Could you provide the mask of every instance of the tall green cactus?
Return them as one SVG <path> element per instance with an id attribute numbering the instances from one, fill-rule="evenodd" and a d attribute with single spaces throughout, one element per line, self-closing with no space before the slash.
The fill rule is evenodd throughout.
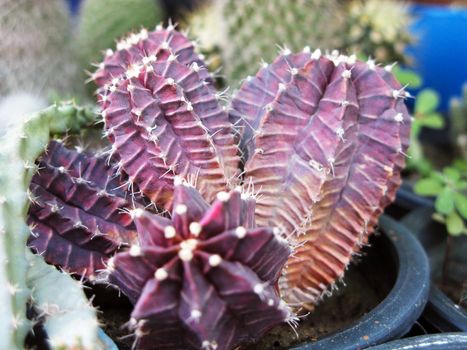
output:
<path id="1" fill-rule="evenodd" d="M 77 66 L 74 62 L 72 50 L 69 17 L 64 1 L 58 0 L 0 0 L 0 63 L 0 95 L 5 95 L 12 92 L 23 91 L 44 95 L 54 90 L 64 93 L 72 93 L 77 71 Z"/>
<path id="2" fill-rule="evenodd" d="M 30 329 L 32 323 L 26 319 L 26 304 L 31 295 L 33 287 L 36 301 L 53 300 L 58 305 L 61 299 L 57 297 L 64 289 L 69 290 L 68 297 L 74 295 L 73 301 L 75 308 L 87 304 L 83 293 L 64 278 L 57 278 L 53 285 L 44 285 L 28 282 L 28 275 L 49 279 L 51 277 L 44 274 L 44 269 L 39 266 L 36 258 L 27 258 L 30 254 L 25 246 L 31 230 L 25 223 L 25 219 L 31 197 L 27 190 L 32 176 L 37 170 L 34 161 L 43 151 L 49 140 L 51 134 L 64 133 L 70 130 L 78 131 L 81 126 L 88 124 L 94 120 L 95 116 L 93 112 L 87 109 L 79 108 L 70 103 L 53 106 L 27 119 L 21 124 L 8 130 L 7 134 L 2 137 L 0 145 L 0 186 L 1 190 L 0 203 L 0 281 L 7 287 L 0 290 L 2 310 L 0 314 L 0 349 L 22 349 L 25 336 Z M 84 329 L 82 335 L 90 331 L 95 333 L 95 338 L 91 341 L 97 340 L 97 330 L 95 326 Z M 39 268 L 39 275 L 31 270 Z M 47 287 L 49 291 L 44 291 L 41 287 Z M 73 293 L 69 288 L 76 289 Z"/>
<path id="3" fill-rule="evenodd" d="M 207 1 L 207 5 L 188 17 L 187 27 L 194 38 L 199 42 L 201 51 L 212 61 L 217 62 L 219 48 L 222 53 L 222 63 L 228 83 L 236 87 L 240 79 L 255 72 L 262 59 L 269 64 L 277 54 L 278 46 L 295 51 L 301 50 L 305 44 L 313 49 L 320 48 L 324 51 L 332 49 L 339 49 L 350 54 L 355 53 L 373 57 L 384 63 L 391 63 L 395 61 L 406 61 L 403 51 L 407 43 L 412 40 L 408 32 L 409 17 L 405 5 L 392 0 L 384 0 L 352 1 L 348 6 L 337 0 L 249 0 L 243 1 L 227 0 Z"/>
<path id="4" fill-rule="evenodd" d="M 330 49 L 340 47 L 340 30 L 343 17 L 340 13 L 340 8 L 337 0 L 246 0 L 242 1 L 230 0 L 221 0 L 223 4 L 223 21 L 226 26 L 225 31 L 227 38 L 221 43 L 225 62 L 225 72 L 230 83 L 237 83 L 239 79 L 255 73 L 263 58 L 266 62 L 270 62 L 276 57 L 278 49 L 277 45 L 284 45 L 292 51 L 297 51 L 308 45 L 314 48 Z"/>
<path id="5" fill-rule="evenodd" d="M 96 316 L 96 312 L 89 303 L 78 282 L 59 271 L 54 267 L 46 264 L 42 257 L 27 251 L 27 258 L 30 265 L 27 275 L 27 285 L 31 290 L 35 308 L 39 315 L 44 317 L 44 325 L 50 346 L 54 349 L 75 349 L 78 345 L 81 349 L 92 350 L 103 349 L 102 345 L 96 344 L 98 336 L 98 322 Z"/>

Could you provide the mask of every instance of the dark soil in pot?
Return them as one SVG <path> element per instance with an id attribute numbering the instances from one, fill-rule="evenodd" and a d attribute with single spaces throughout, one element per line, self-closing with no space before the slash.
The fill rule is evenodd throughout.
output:
<path id="1" fill-rule="evenodd" d="M 281 325 L 273 329 L 256 344 L 243 347 L 244 350 L 282 349 L 305 342 L 313 341 L 340 330 L 355 322 L 381 302 L 388 293 L 394 284 L 397 272 L 397 267 L 393 262 L 386 237 L 382 235 L 374 236 L 370 240 L 371 247 L 364 248 L 362 260 L 352 264 L 346 274 L 343 282 L 338 284 L 338 289 L 334 291 L 332 297 L 326 297 L 320 305 L 311 313 L 302 319 L 298 328 L 294 330 L 287 325 Z M 120 350 L 130 350 L 134 339 L 123 325 L 130 319 L 131 305 L 127 299 L 110 288 L 100 287 L 93 287 L 95 295 L 93 302 L 100 310 L 99 317 L 105 331 L 116 343 Z"/>

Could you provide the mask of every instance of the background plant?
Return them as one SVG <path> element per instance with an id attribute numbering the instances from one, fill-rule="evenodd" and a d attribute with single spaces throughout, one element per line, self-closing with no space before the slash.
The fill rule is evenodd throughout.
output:
<path id="1" fill-rule="evenodd" d="M 405 49 L 413 40 L 409 32 L 409 27 L 412 20 L 407 8 L 408 4 L 402 1 L 384 0 L 353 0 L 348 5 L 346 10 L 344 34 L 342 36 L 344 42 L 342 46 L 348 51 L 361 53 L 374 58 L 381 62 L 389 63 L 391 62 L 408 63 L 409 60 L 404 52 Z"/>
<path id="2" fill-rule="evenodd" d="M 465 223 L 467 219 L 467 163 L 463 160 L 457 160 L 450 166 L 446 167 L 441 171 L 432 171 L 424 178 L 418 181 L 414 187 L 415 193 L 425 196 L 431 196 L 435 197 L 435 206 L 437 214 L 435 218 L 446 224 L 448 233 L 455 236 L 462 234 L 467 234 Z"/>
<path id="3" fill-rule="evenodd" d="M 78 68 L 73 49 L 71 30 L 68 13 L 65 2 L 60 0 L 0 0 L 0 33 L 2 40 L 0 40 L 0 96 L 5 96 L 11 93 L 26 92 L 39 96 L 47 98 L 52 91 L 59 91 L 63 96 L 79 92 L 83 84 L 76 84 L 77 72 Z"/>
<path id="4" fill-rule="evenodd" d="M 219 51 L 222 58 L 223 73 L 231 86 L 236 88 L 241 78 L 253 74 L 256 69 L 254 63 L 260 64 L 262 60 L 268 63 L 276 56 L 277 47 L 287 48 L 293 51 L 299 51 L 305 43 L 313 49 L 320 48 L 324 51 L 334 49 L 340 49 L 347 53 L 375 57 L 384 63 L 391 63 L 395 61 L 408 62 L 402 51 L 411 40 L 407 27 L 410 22 L 410 17 L 405 5 L 395 1 L 386 0 L 382 2 L 377 0 L 364 1 L 356 0 L 347 5 L 338 1 L 306 0 L 291 1 L 277 0 L 272 1 L 260 0 L 236 1 L 220 0 L 210 1 L 196 12 L 188 16 L 186 27 L 192 30 L 192 37 L 198 39 L 202 51 L 215 62 L 219 62 Z"/>
<path id="5" fill-rule="evenodd" d="M 411 144 L 409 151 L 408 170 L 414 170 L 422 176 L 425 176 L 431 172 L 433 167 L 430 160 L 425 155 L 420 139 L 420 135 L 423 128 L 439 130 L 445 127 L 445 119 L 437 110 L 439 106 L 439 96 L 436 91 L 427 88 L 419 92 L 416 96 L 413 115 L 414 119 L 411 134 Z"/>
<path id="6" fill-rule="evenodd" d="M 450 128 L 451 142 L 457 152 L 457 154 L 467 160 L 467 82 L 463 87 L 461 97 L 457 98 L 453 98 L 450 102 Z"/>

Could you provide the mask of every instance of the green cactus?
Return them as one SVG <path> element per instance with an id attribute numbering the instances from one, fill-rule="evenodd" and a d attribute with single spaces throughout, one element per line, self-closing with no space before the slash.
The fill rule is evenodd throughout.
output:
<path id="1" fill-rule="evenodd" d="M 96 312 L 89 303 L 82 289 L 79 281 L 74 280 L 50 265 L 46 264 L 42 257 L 35 255 L 28 251 L 27 257 L 30 263 L 30 267 L 27 274 L 27 285 L 32 291 L 32 297 L 37 312 L 45 318 L 44 323 L 44 327 L 47 333 L 49 343 L 52 349 L 102 349 L 104 346 L 97 346 L 96 342 L 98 337 L 98 322 L 96 316 Z"/>
<path id="2" fill-rule="evenodd" d="M 404 49 L 412 40 L 408 28 L 411 18 L 407 11 L 407 3 L 391 0 L 354 0 L 349 5 L 346 16 L 343 39 L 343 46 L 346 50 L 358 53 L 375 58 L 379 61 L 385 63 L 391 63 L 395 61 L 407 63 L 408 59 L 404 54 Z"/>
<path id="3" fill-rule="evenodd" d="M 269 63 L 277 54 L 278 46 L 295 51 L 301 50 L 305 45 L 326 50 L 337 48 L 350 53 L 357 53 L 375 58 L 382 62 L 407 61 L 403 53 L 406 44 L 412 40 L 408 32 L 409 16 L 404 5 L 392 0 L 355 0 L 348 7 L 336 0 L 249 0 L 243 1 L 227 0 L 209 1 L 207 5 L 188 17 L 187 26 L 194 38 L 198 39 L 201 51 L 213 61 L 218 62 L 218 47 L 222 53 L 222 63 L 228 83 L 237 86 L 240 79 L 255 72 L 262 59 Z"/>
<path id="4" fill-rule="evenodd" d="M 462 97 L 452 99 L 450 103 L 450 115 L 451 125 L 450 130 L 452 143 L 459 151 L 463 158 L 467 160 L 467 83 L 463 85 Z"/>
<path id="5" fill-rule="evenodd" d="M 95 114 L 88 109 L 76 107 L 71 102 L 50 107 L 8 130 L 7 134 L 3 136 L 0 145 L 0 184 L 1 188 L 0 205 L 0 280 L 7 288 L 0 289 L 0 294 L 2 309 L 0 316 L 0 349 L 22 349 L 25 336 L 30 329 L 32 323 L 26 319 L 26 303 L 31 297 L 40 303 L 48 298 L 56 303 L 63 301 L 56 296 L 65 289 L 70 291 L 66 295 L 76 308 L 85 302 L 84 295 L 80 289 L 72 293 L 70 282 L 65 281 L 69 278 L 57 278 L 53 285 L 47 286 L 49 291 L 41 291 L 41 284 L 28 281 L 27 277 L 49 279 L 54 277 L 43 274 L 46 268 L 38 266 L 37 259 L 31 258 L 26 246 L 26 242 L 32 229 L 26 225 L 25 220 L 30 200 L 34 200 L 27 191 L 32 176 L 37 170 L 34 161 L 43 151 L 49 140 L 50 135 L 70 131 L 78 131 L 82 126 L 87 125 L 95 120 Z M 91 330 L 97 334 L 97 328 L 90 327 L 82 330 L 84 335 Z M 34 273 L 31 268 L 40 270 Z M 31 296 L 33 286 L 35 290 Z"/>
<path id="6" fill-rule="evenodd" d="M 72 50 L 69 16 L 64 2 L 60 0 L 0 0 L 0 56 L 0 96 L 14 92 L 23 91 L 45 96 L 52 91 L 59 91 L 63 94 L 73 93 L 74 80 L 78 71 Z"/>
<path id="7" fill-rule="evenodd" d="M 80 17 L 79 32 L 79 44 L 81 56 L 84 63 L 90 70 L 90 64 L 101 60 L 103 55 L 102 51 L 115 45 L 116 40 L 131 31 L 139 30 L 141 27 L 152 28 L 163 19 L 163 12 L 156 0 L 86 0 L 82 6 Z"/>
<path id="8" fill-rule="evenodd" d="M 292 51 L 300 51 L 306 44 L 313 48 L 330 49 L 340 46 L 341 25 L 343 17 L 340 12 L 340 7 L 337 0 L 247 0 L 243 1 L 229 0 L 222 0 L 222 12 L 223 20 L 218 21 L 217 26 L 210 30 L 214 31 L 221 30 L 218 26 L 225 22 L 225 39 L 221 41 L 224 61 L 225 74 L 229 83 L 237 86 L 239 79 L 256 72 L 262 59 L 270 63 L 276 57 L 278 49 L 277 45 L 285 46 Z"/>

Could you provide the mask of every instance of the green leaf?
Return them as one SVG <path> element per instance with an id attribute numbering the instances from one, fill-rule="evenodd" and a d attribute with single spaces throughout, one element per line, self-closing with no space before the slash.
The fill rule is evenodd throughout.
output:
<path id="1" fill-rule="evenodd" d="M 437 179 L 431 178 L 428 178 L 420 180 L 415 184 L 414 189 L 415 193 L 416 193 L 423 196 L 435 196 L 439 194 L 440 194 L 443 189 L 444 188 L 442 183 L 440 183 Z"/>
<path id="2" fill-rule="evenodd" d="M 467 189 L 467 181 L 461 181 L 463 180 L 456 182 L 456 187 L 457 189 L 462 191 Z"/>
<path id="3" fill-rule="evenodd" d="M 459 170 L 453 167 L 445 167 L 443 170 L 443 174 L 450 180 L 454 182 L 456 182 L 461 178 L 461 174 Z"/>
<path id="4" fill-rule="evenodd" d="M 437 198 L 435 202 L 435 207 L 437 211 L 443 214 L 447 215 L 454 211 L 454 191 L 448 188 L 444 188 L 440 193 Z"/>
<path id="5" fill-rule="evenodd" d="M 392 71 L 397 80 L 399 81 L 401 85 L 407 85 L 411 88 L 419 88 L 422 84 L 422 80 L 420 76 L 415 72 L 411 70 L 407 69 L 403 69 L 397 66 L 395 66 Z"/>
<path id="6" fill-rule="evenodd" d="M 467 160 L 459 159 L 455 159 L 453 163 L 454 167 L 463 173 L 467 175 Z"/>
<path id="7" fill-rule="evenodd" d="M 423 125 L 421 124 L 423 123 L 420 119 L 414 118 L 412 123 L 411 132 L 411 142 L 413 142 L 413 140 L 417 139 L 420 133 L 421 129 Z"/>
<path id="8" fill-rule="evenodd" d="M 445 121 L 441 114 L 437 113 L 431 113 L 426 115 L 425 116 L 424 114 L 422 118 L 419 118 L 420 122 L 422 126 L 434 129 L 441 129 L 445 126 Z"/>
<path id="9" fill-rule="evenodd" d="M 448 233 L 454 236 L 458 236 L 459 235 L 463 232 L 464 228 L 464 224 L 462 218 L 456 213 L 458 212 L 453 211 L 447 216 L 446 221 L 446 222 Z"/>
<path id="10" fill-rule="evenodd" d="M 467 219 L 467 197 L 460 193 L 457 193 L 457 191 L 454 195 L 454 200 L 456 208 L 460 214 L 464 219 Z"/>
<path id="11" fill-rule="evenodd" d="M 415 114 L 426 114 L 435 111 L 439 104 L 439 96 L 437 92 L 433 90 L 429 89 L 423 89 L 417 96 L 415 104 Z"/>

